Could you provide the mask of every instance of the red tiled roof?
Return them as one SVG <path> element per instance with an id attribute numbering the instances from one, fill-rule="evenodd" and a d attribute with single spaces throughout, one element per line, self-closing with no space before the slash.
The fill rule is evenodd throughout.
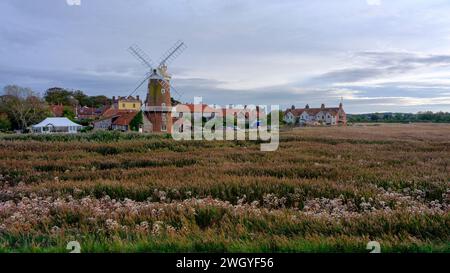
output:
<path id="1" fill-rule="evenodd" d="M 337 115 L 340 109 L 341 108 L 328 108 L 324 107 L 326 108 L 311 108 L 305 109 L 307 108 L 288 109 L 286 112 L 286 115 L 289 111 L 290 112 L 295 116 L 299 116 L 304 112 L 308 113 L 310 115 L 317 115 L 320 111 L 329 112 L 335 115 Z"/>
<path id="2" fill-rule="evenodd" d="M 107 109 L 103 112 L 102 116 L 103 118 L 107 118 L 112 117 L 118 114 L 119 112 L 119 110 L 112 107 L 111 107 Z"/>
<path id="3" fill-rule="evenodd" d="M 128 112 L 119 112 L 119 117 L 111 124 L 115 125 L 119 125 L 122 126 L 129 125 L 130 123 L 138 113 L 137 111 L 130 111 Z"/>
<path id="4" fill-rule="evenodd" d="M 285 114 L 288 114 L 286 113 L 290 112 L 295 116 L 299 116 L 303 113 L 305 109 L 290 109 L 286 110 Z"/>

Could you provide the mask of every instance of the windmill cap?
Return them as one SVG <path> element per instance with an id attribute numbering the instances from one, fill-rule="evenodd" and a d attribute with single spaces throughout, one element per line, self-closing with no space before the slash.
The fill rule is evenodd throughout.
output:
<path id="1" fill-rule="evenodd" d="M 162 80 L 163 78 L 162 76 L 158 74 L 157 69 L 153 69 L 153 73 L 149 76 L 149 79 L 155 79 Z"/>

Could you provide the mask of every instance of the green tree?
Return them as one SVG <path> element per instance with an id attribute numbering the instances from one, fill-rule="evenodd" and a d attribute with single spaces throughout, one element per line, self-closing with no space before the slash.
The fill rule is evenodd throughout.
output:
<path id="1" fill-rule="evenodd" d="M 12 124 L 7 114 L 5 113 L 0 113 L 0 131 L 11 131 L 12 129 Z"/>
<path id="2" fill-rule="evenodd" d="M 103 95 L 99 95 L 97 96 L 93 96 L 89 97 L 91 102 L 91 105 L 87 105 L 85 106 L 89 106 L 97 108 L 106 105 L 110 105 L 112 104 L 112 100 L 107 97 Z"/>
<path id="3" fill-rule="evenodd" d="M 139 131 L 139 129 L 143 124 L 143 114 L 141 110 L 133 119 L 130 123 L 130 129 L 133 131 Z"/>
<path id="4" fill-rule="evenodd" d="M 72 95 L 78 102 L 78 104 L 82 106 L 89 105 L 90 101 L 89 100 L 89 96 L 87 96 L 84 92 L 80 90 L 77 90 L 73 92 Z"/>
<path id="5" fill-rule="evenodd" d="M 69 91 L 63 88 L 57 87 L 52 87 L 54 88 L 49 88 L 45 93 L 44 98 L 47 103 L 54 105 L 60 104 L 65 105 L 72 105 L 77 102 L 75 102 L 71 91 Z"/>
<path id="6" fill-rule="evenodd" d="M 29 88 L 25 88 L 15 85 L 9 85 L 4 88 L 4 94 L 1 98 L 0 103 L 0 108 L 8 114 L 14 125 L 16 125 L 17 129 L 25 130 L 32 124 L 40 121 L 49 115 L 49 111 L 47 106 L 43 100 L 34 92 Z"/>
<path id="7" fill-rule="evenodd" d="M 395 122 L 399 123 L 416 122 L 425 122 L 446 123 L 450 123 L 450 113 L 444 112 L 440 112 L 434 113 L 430 111 L 424 112 L 418 112 L 417 114 L 409 113 L 393 113 L 377 114 L 379 113 L 347 115 L 348 122 L 380 122 L 378 121 L 387 122 Z"/>
<path id="8" fill-rule="evenodd" d="M 379 116 L 378 113 L 375 113 L 370 116 L 370 120 L 373 121 L 377 122 L 379 120 Z"/>
<path id="9" fill-rule="evenodd" d="M 284 119 L 284 112 L 280 110 L 278 114 L 279 114 L 279 125 L 281 125 L 285 124 Z M 267 125 L 271 125 L 272 116 L 272 112 L 270 112 L 267 116 Z"/>
<path id="10" fill-rule="evenodd" d="M 72 107 L 68 106 L 65 106 L 63 110 L 63 117 L 66 117 L 71 120 L 75 120 L 75 114 Z"/>

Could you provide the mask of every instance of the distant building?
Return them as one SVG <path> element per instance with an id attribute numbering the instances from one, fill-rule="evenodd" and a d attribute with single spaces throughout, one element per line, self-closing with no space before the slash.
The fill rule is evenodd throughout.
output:
<path id="1" fill-rule="evenodd" d="M 127 131 L 131 131 L 130 125 L 133 120 L 139 112 L 134 111 L 130 111 L 130 112 L 123 113 L 115 119 L 112 122 L 111 126 L 112 130 L 117 130 L 126 132 Z"/>
<path id="2" fill-rule="evenodd" d="M 52 133 L 78 133 L 82 128 L 82 126 L 78 124 L 73 122 L 67 118 L 63 117 L 50 117 L 35 125 L 32 125 L 32 129 L 33 133 L 47 134 Z"/>
<path id="3" fill-rule="evenodd" d="M 105 111 L 105 107 L 96 108 L 92 107 L 85 106 L 81 107 L 78 107 L 77 110 L 76 115 L 77 119 L 81 120 L 82 119 L 96 119 L 100 117 L 103 113 Z"/>
<path id="4" fill-rule="evenodd" d="M 124 97 L 120 97 L 120 96 L 116 99 L 115 95 L 112 100 L 113 100 L 113 108 L 114 108 L 121 111 L 140 111 L 142 106 L 142 103 L 138 95 L 136 98 L 132 96 Z"/>
<path id="5" fill-rule="evenodd" d="M 222 116 L 222 111 L 219 110 L 205 104 L 179 104 L 175 106 L 174 105 L 172 112 L 172 117 L 174 121 L 178 120 L 178 119 L 183 117 L 183 114 L 187 114 L 188 113 L 183 113 L 183 109 L 184 111 L 188 110 L 189 114 L 192 116 L 194 120 L 202 120 L 204 117 L 207 121 L 211 119 L 217 115 Z"/>
<path id="6" fill-rule="evenodd" d="M 346 125 L 347 121 L 346 114 L 343 108 L 343 104 L 340 102 L 339 107 L 331 108 L 327 108 L 323 103 L 320 108 L 311 108 L 307 105 L 303 108 L 297 108 L 293 107 L 285 111 L 284 116 L 284 120 L 287 124 L 305 126 L 310 125 L 329 125 L 333 126 L 340 125 Z"/>
<path id="7" fill-rule="evenodd" d="M 246 106 L 239 108 L 234 107 L 223 108 L 217 107 L 213 105 L 201 104 L 179 104 L 173 107 L 172 115 L 175 120 L 181 117 L 181 109 L 188 109 L 191 114 L 193 115 L 195 120 L 204 119 L 209 120 L 215 117 L 221 118 L 228 117 L 249 118 L 251 114 L 255 119 L 260 115 L 265 113 L 258 107 L 250 108 Z"/>
<path id="8" fill-rule="evenodd" d="M 191 121 L 209 121 L 215 118 L 221 119 L 224 123 L 232 121 L 232 125 L 231 123 L 230 126 L 234 126 L 234 119 L 236 118 L 244 121 L 248 123 L 251 128 L 255 128 L 259 126 L 261 122 L 260 121 L 265 115 L 265 111 L 257 106 L 255 107 L 242 106 L 240 107 L 230 106 L 227 108 L 216 107 L 215 105 L 199 104 L 179 104 L 174 106 L 172 112 L 172 117 L 173 123 L 180 119 L 184 117 L 183 115 L 189 115 Z M 183 123 L 183 130 L 188 130 L 186 129 L 192 128 L 192 124 L 190 125 Z"/>
<path id="9" fill-rule="evenodd" d="M 115 109 L 111 107 L 105 111 L 103 115 L 99 119 L 94 121 L 93 124 L 95 130 L 110 130 L 129 131 L 131 130 L 130 125 L 132 121 L 136 116 L 140 112 L 136 111 L 126 110 L 121 110 Z"/>

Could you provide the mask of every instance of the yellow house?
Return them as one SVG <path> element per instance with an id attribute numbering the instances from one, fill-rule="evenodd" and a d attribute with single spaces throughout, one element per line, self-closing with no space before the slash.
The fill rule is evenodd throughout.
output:
<path id="1" fill-rule="evenodd" d="M 123 110 L 140 111 L 141 109 L 142 103 L 138 95 L 136 98 L 132 96 L 124 97 L 120 97 L 120 95 L 117 99 L 113 96 L 113 102 L 114 108 L 119 110 Z"/>

